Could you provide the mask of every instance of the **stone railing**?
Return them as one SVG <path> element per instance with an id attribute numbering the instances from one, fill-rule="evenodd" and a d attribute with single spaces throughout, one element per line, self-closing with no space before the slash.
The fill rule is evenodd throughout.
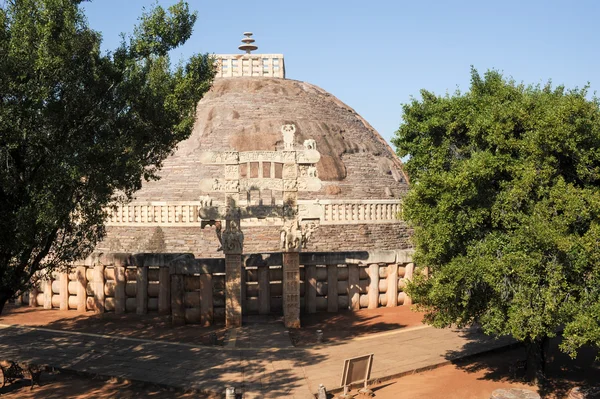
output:
<path id="1" fill-rule="evenodd" d="M 234 77 L 249 76 L 254 77 L 259 76 L 270 77 L 285 78 L 285 70 L 283 54 L 219 54 L 215 56 L 216 77 Z"/>
<path id="2" fill-rule="evenodd" d="M 107 254 L 92 256 L 75 266 L 67 273 L 54 273 L 41 279 L 34 289 L 18 297 L 18 303 L 51 309 L 103 312 L 172 315 L 173 319 L 182 322 L 208 325 L 225 319 L 225 259 L 198 259 L 189 254 Z M 411 260 L 412 250 L 398 250 L 397 251 L 315 252 L 300 253 L 300 310 L 305 313 L 336 312 L 343 309 L 357 310 L 365 308 L 389 307 L 412 304 L 404 291 L 406 281 L 412 278 L 414 266 Z M 242 309 L 245 314 L 282 314 L 283 277 L 281 252 L 243 255 L 242 288 Z"/>
<path id="3" fill-rule="evenodd" d="M 398 222 L 397 216 L 400 210 L 400 200 L 347 200 L 343 201 L 331 200 L 321 200 L 319 202 L 323 208 L 323 217 L 320 224 L 352 224 L 369 223 Z"/>
<path id="4" fill-rule="evenodd" d="M 399 222 L 397 217 L 401 205 L 399 200 L 321 200 L 317 201 L 299 200 L 298 204 L 300 216 L 312 219 L 319 219 L 321 225 L 348 224 L 393 223 Z M 200 226 L 202 220 L 198 213 L 203 204 L 199 201 L 192 201 L 188 202 L 164 202 L 132 203 L 124 205 L 120 205 L 109 211 L 109 217 L 106 226 L 162 226 L 185 227 Z M 242 227 L 249 226 L 260 226 L 263 222 L 272 225 L 283 224 L 281 218 L 273 217 L 268 217 L 264 219 L 254 218 L 242 219 Z M 239 206 L 248 206 L 253 204 L 245 200 L 240 202 Z"/>

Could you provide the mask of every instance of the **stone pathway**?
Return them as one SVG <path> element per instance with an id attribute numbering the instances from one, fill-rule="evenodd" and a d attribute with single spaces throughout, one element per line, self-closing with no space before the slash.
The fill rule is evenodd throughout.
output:
<path id="1" fill-rule="evenodd" d="M 111 376 L 203 391 L 223 393 L 226 386 L 235 386 L 238 392 L 244 392 L 244 398 L 312 398 L 321 382 L 330 390 L 339 387 L 344 359 L 374 352 L 372 378 L 381 380 L 436 366 L 452 360 L 497 348 L 511 343 L 508 339 L 495 340 L 473 331 L 440 330 L 424 326 L 403 329 L 305 349 L 293 347 L 281 323 L 266 323 L 256 324 L 251 322 L 231 332 L 225 347 L 213 347 L 55 330 L 0 324 L 0 358 L 48 365 L 59 368 L 106 376 Z"/>

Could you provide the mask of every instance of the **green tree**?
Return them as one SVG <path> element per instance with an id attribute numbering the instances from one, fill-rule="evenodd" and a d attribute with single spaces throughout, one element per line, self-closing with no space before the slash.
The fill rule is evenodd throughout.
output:
<path id="1" fill-rule="evenodd" d="M 130 198 L 141 185 L 142 179 L 154 179 L 162 161 L 172 152 L 176 144 L 191 134 L 196 104 L 211 85 L 214 74 L 211 56 L 197 55 L 171 68 L 168 52 L 185 42 L 190 36 L 197 17 L 183 0 L 165 10 L 158 5 L 143 14 L 132 35 L 123 36 L 120 46 L 109 54 L 100 51 L 101 35 L 89 27 L 78 0 L 7 0 L 0 3 L 0 313 L 8 299 L 27 288 L 42 270 L 47 273 L 86 256 L 104 235 L 105 209 L 116 201 Z"/>
<path id="2" fill-rule="evenodd" d="M 422 99 L 404 105 L 403 121 L 393 140 L 400 156 L 410 156 L 406 166 L 411 182 L 411 189 L 404 202 L 403 217 L 414 227 L 415 261 L 430 268 L 429 278 L 420 274 L 408 288 L 410 294 L 426 313 L 426 321 L 438 327 L 478 323 L 488 335 L 509 335 L 528 344 L 528 376 L 533 379 L 543 376 L 545 343 L 564 327 L 562 349 L 574 355 L 579 347 L 587 343 L 600 344 L 600 112 L 598 99 L 587 99 L 587 88 L 568 90 L 561 86 L 528 86 L 506 79 L 496 71 L 488 71 L 483 77 L 472 69 L 470 91 L 437 97 L 426 90 L 421 91 Z"/>

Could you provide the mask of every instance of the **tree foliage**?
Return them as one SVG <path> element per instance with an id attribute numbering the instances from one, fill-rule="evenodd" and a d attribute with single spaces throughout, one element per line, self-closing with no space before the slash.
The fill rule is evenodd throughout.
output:
<path id="1" fill-rule="evenodd" d="M 12 0 L 0 4 L 0 312 L 7 299 L 28 286 L 39 270 L 52 271 L 87 255 L 104 233 L 105 209 L 120 198 L 129 198 L 141 186 L 142 178 L 153 179 L 162 162 L 178 142 L 189 136 L 193 124 L 196 104 L 211 85 L 214 74 L 211 57 L 197 54 L 173 68 L 167 53 L 190 38 L 197 15 L 190 12 L 186 3 L 182 1 L 166 9 L 157 6 L 142 15 L 133 35 L 123 37 L 120 47 L 109 53 L 100 52 L 101 34 L 89 28 L 78 0 Z"/>
<path id="2" fill-rule="evenodd" d="M 393 141 L 400 156 L 411 156 L 406 165 L 411 181 L 411 189 L 404 202 L 403 217 L 413 225 L 417 264 L 429 266 L 430 277 L 418 276 L 408 290 L 425 311 L 427 322 L 439 327 L 479 323 L 487 334 L 510 335 L 521 341 L 539 344 L 565 326 L 562 348 L 574 355 L 577 348 L 587 343 L 600 344 L 600 111 L 598 99 L 587 98 L 587 88 L 568 90 L 561 86 L 529 86 L 505 79 L 498 71 L 488 71 L 483 77 L 472 69 L 470 91 L 441 96 L 422 90 L 422 100 L 415 99 L 404 107 L 403 121 Z"/>

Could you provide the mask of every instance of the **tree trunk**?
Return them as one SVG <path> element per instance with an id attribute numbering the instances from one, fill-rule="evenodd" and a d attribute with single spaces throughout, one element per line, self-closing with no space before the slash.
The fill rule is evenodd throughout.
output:
<path id="1" fill-rule="evenodd" d="M 9 292 L 4 290 L 0 290 L 0 314 L 1 316 L 5 303 L 15 294 L 13 293 L 9 293 Z"/>
<path id="2" fill-rule="evenodd" d="M 548 336 L 530 340 L 527 344 L 527 353 L 526 376 L 527 380 L 536 384 L 541 383 L 545 380 L 546 352 L 548 341 Z"/>

